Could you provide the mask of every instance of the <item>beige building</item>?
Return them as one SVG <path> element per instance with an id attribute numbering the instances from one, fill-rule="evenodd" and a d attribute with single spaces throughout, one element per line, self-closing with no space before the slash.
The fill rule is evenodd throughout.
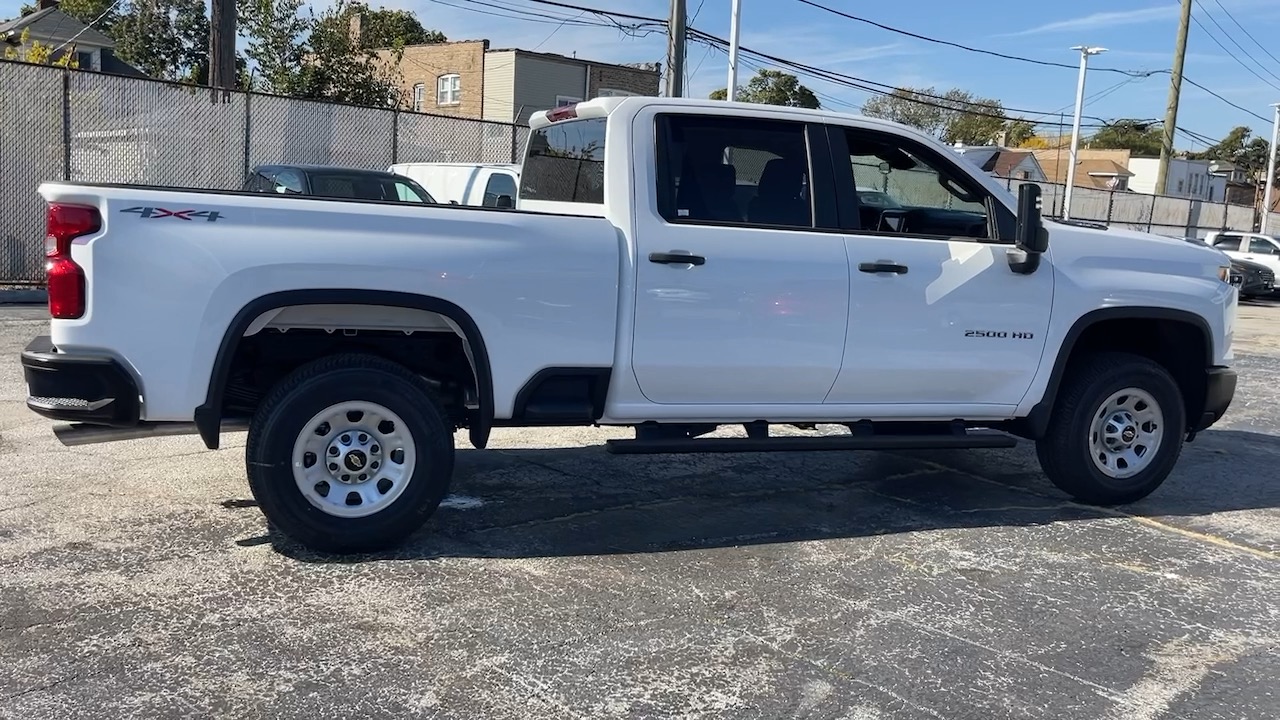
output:
<path id="1" fill-rule="evenodd" d="M 399 64 L 401 83 L 401 107 L 412 111 L 523 124 L 536 112 L 602 96 L 633 95 L 659 96 L 660 66 L 656 63 L 621 65 L 511 48 L 491 49 L 487 39 L 408 46 L 404 48 Z M 392 50 L 378 52 L 387 61 L 392 61 Z"/>

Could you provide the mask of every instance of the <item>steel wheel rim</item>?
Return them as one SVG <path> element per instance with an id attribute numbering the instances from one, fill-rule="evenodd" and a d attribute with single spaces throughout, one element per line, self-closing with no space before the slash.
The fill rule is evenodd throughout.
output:
<path id="1" fill-rule="evenodd" d="M 1089 449 L 1095 467 L 1106 476 L 1118 480 L 1130 478 L 1148 468 L 1158 453 L 1164 436 L 1164 419 L 1162 409 L 1150 392 L 1135 388 L 1127 388 L 1112 394 L 1095 410 L 1089 430 Z"/>
<path id="2" fill-rule="evenodd" d="M 312 417 L 303 427 L 295 440 L 292 457 L 293 476 L 299 490 L 312 506 L 332 516 L 343 518 L 361 518 L 380 512 L 395 502 L 410 483 L 416 466 L 416 446 L 406 423 L 393 411 L 376 403 L 364 401 L 348 401 L 329 406 Z"/>

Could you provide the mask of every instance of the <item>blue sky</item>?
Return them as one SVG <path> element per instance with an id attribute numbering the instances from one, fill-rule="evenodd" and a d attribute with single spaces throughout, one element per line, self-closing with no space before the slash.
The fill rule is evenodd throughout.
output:
<path id="1" fill-rule="evenodd" d="M 836 16 L 794 0 L 743 0 L 741 44 L 768 54 L 889 85 L 935 86 L 939 91 L 955 86 L 1000 101 L 1008 108 L 1036 111 L 1054 122 L 1062 112 L 1070 122 L 1079 56 L 1069 47 L 1084 44 L 1109 48 L 1090 65 L 1141 71 L 1169 69 L 1177 26 L 1178 0 L 1081 0 L 1054 4 L 1005 1 L 904 0 L 870 3 L 841 0 L 814 0 L 822 4 L 915 33 L 1003 53 L 1069 64 L 1074 68 L 1043 67 L 991 57 L 917 40 Z M 1280 3 L 1275 0 L 1196 0 L 1185 71 L 1186 76 L 1262 117 L 1251 116 L 1188 84 L 1183 87 L 1178 126 L 1217 139 L 1236 125 L 1247 125 L 1260 135 L 1269 135 L 1270 103 L 1280 100 Z M 637 38 L 616 28 L 574 24 L 599 21 L 593 15 L 514 0 L 372 0 L 369 4 L 411 10 L 426 26 L 441 30 L 451 39 L 489 38 L 493 47 L 519 47 L 614 62 L 664 61 L 665 37 L 658 31 Z M 1103 117 L 1163 118 L 1169 82 L 1168 73 L 1137 80 L 1110 72 L 1089 72 L 1085 114 Z M 689 81 L 686 94 L 703 96 L 726 83 L 727 59 L 723 52 L 692 43 L 688 51 Z M 730 0 L 687 0 L 692 26 L 721 37 L 728 37 Z M 835 110 L 855 110 L 868 97 L 865 92 L 802 75 L 802 81 L 818 93 L 824 105 Z M 567 3 L 665 18 L 669 0 L 563 0 Z M 0 17 L 14 16 L 22 0 L 0 0 Z M 1237 20 L 1276 57 L 1271 57 L 1243 32 Z M 1204 147 L 1180 135 L 1180 148 Z M 745 67 L 740 81 L 745 82 L 755 70 Z M 1262 65 L 1255 64 L 1236 43 Z"/>

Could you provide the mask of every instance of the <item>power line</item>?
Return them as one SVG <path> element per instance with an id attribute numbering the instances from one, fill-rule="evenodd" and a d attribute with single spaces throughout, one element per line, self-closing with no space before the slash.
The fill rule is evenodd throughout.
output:
<path id="1" fill-rule="evenodd" d="M 1211 95 L 1221 101 L 1263 122 L 1271 122 L 1270 120 L 1239 105 L 1227 99 L 1221 95 L 1192 80 L 1184 75 L 1182 80 Z"/>
<path id="2" fill-rule="evenodd" d="M 1251 34 L 1219 0 L 1213 0 L 1218 6 L 1236 26 L 1274 61 L 1280 65 L 1280 59 L 1273 54 Z"/>
<path id="3" fill-rule="evenodd" d="M 916 33 L 887 25 L 826 6 L 810 0 L 798 0 L 796 1 L 845 18 L 873 26 L 897 34 L 923 41 L 956 48 L 970 52 L 987 55 L 1009 60 L 1044 66 L 1064 68 L 1074 70 L 1078 69 L 1076 65 L 1030 58 L 969 46 Z M 1092 69 L 1102 72 L 1108 72 L 1132 75 L 1140 71 L 1133 71 L 1114 68 L 1098 67 Z"/>
<path id="4" fill-rule="evenodd" d="M 1192 15 L 1192 20 L 1206 35 L 1238 64 L 1260 80 L 1275 89 L 1280 90 L 1279 86 L 1264 77 L 1248 65 L 1222 43 L 1199 19 Z M 1202 5 L 1200 10 L 1240 49 L 1243 54 L 1257 64 L 1257 60 L 1230 37 L 1218 22 L 1204 10 Z M 1262 68 L 1265 72 L 1267 68 Z M 1274 73 L 1270 73 L 1275 77 Z"/>

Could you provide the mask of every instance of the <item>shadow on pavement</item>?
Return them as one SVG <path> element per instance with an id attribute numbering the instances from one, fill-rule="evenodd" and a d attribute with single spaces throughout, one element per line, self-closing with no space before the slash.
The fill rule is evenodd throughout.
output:
<path id="1" fill-rule="evenodd" d="M 1161 488 L 1140 503 L 1113 509 L 1079 505 L 1052 486 L 1040 471 L 1029 442 L 1012 451 L 848 452 L 683 456 L 610 456 L 600 447 L 563 449 L 459 451 L 454 492 L 483 502 L 473 510 L 440 509 L 424 529 L 396 552 L 357 556 L 321 555 L 307 551 L 273 531 L 267 536 L 239 540 L 240 545 L 272 544 L 277 551 L 301 561 L 318 563 L 451 557 L 518 558 L 648 553 L 918 532 L 942 529 L 1031 526 L 1056 522 L 1114 517 L 1121 513 L 1148 516 L 1198 516 L 1229 511 L 1280 507 L 1280 483 L 1271 479 L 1280 463 L 1280 437 L 1232 430 L 1207 431 L 1185 448 L 1177 470 Z"/>

